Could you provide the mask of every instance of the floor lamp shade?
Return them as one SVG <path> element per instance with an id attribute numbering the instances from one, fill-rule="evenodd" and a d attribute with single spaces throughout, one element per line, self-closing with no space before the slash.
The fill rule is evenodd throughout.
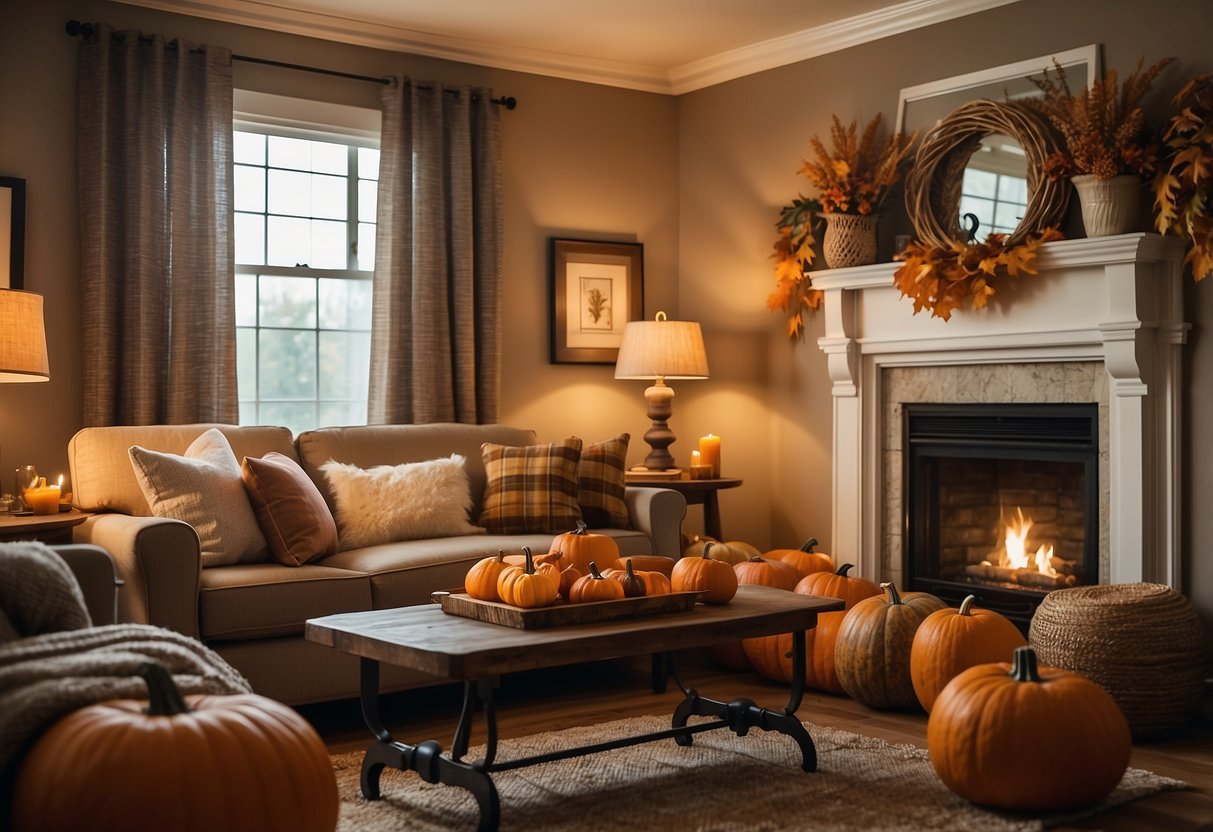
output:
<path id="1" fill-rule="evenodd" d="M 668 448 L 676 439 L 667 424 L 672 412 L 673 390 L 665 384 L 665 379 L 707 379 L 708 365 L 701 329 L 697 322 L 669 321 L 664 312 L 658 312 L 655 321 L 637 321 L 626 323 L 616 364 L 615 379 L 655 379 L 655 384 L 646 389 L 645 396 L 652 425 L 643 437 L 652 449 L 644 462 L 644 468 L 656 471 L 677 471 Z"/>
<path id="2" fill-rule="evenodd" d="M 43 313 L 43 296 L 31 292 L 7 289 L 0 289 L 0 382 L 36 382 L 49 380 L 49 365 Z"/>

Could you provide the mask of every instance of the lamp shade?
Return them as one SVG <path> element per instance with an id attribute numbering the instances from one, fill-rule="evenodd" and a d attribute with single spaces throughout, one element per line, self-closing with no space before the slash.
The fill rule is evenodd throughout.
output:
<path id="1" fill-rule="evenodd" d="M 667 320 L 664 312 L 658 312 L 655 321 L 635 321 L 627 323 L 624 330 L 615 369 L 615 379 L 703 379 L 708 377 L 708 364 L 700 325 L 696 322 Z"/>
<path id="2" fill-rule="evenodd" d="M 7 289 L 0 289 L 0 382 L 36 382 L 49 380 L 49 365 L 45 332 L 42 296 L 31 292 Z"/>

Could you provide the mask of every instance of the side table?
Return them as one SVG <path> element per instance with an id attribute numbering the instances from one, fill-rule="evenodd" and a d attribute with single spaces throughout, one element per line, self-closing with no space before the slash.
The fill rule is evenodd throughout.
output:
<path id="1" fill-rule="evenodd" d="M 88 517 L 88 513 L 74 510 L 47 515 L 0 515 L 0 542 L 7 542 L 35 540 L 51 545 L 72 544 L 72 528 L 81 523 Z"/>
<path id="2" fill-rule="evenodd" d="M 658 480 L 641 477 L 635 478 L 624 475 L 626 485 L 665 488 L 677 491 L 683 495 L 688 505 L 702 505 L 704 514 L 704 529 L 706 535 L 716 540 L 724 541 L 717 491 L 739 487 L 743 484 L 743 479 L 726 477 L 694 480 L 687 478 L 672 480 Z"/>

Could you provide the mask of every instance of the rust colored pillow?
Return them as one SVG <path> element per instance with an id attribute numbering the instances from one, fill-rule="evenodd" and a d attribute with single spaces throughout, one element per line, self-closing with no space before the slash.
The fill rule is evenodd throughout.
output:
<path id="1" fill-rule="evenodd" d="M 276 452 L 271 452 L 260 458 L 245 457 L 241 466 L 241 475 L 259 524 L 275 560 L 287 566 L 298 566 L 336 552 L 338 539 L 335 521 L 321 493 L 303 469 L 291 458 Z"/>

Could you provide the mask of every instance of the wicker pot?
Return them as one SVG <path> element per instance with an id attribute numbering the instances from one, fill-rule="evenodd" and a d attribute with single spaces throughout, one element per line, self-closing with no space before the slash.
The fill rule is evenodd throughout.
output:
<path id="1" fill-rule="evenodd" d="M 1122 175 L 1107 179 L 1102 179 L 1090 174 L 1075 176 L 1071 179 L 1079 198 L 1086 237 L 1096 237 L 1122 234 L 1137 230 L 1140 217 L 1140 177 L 1136 175 Z"/>
<path id="2" fill-rule="evenodd" d="M 829 268 L 842 268 L 872 264 L 876 262 L 876 215 L 863 215 L 832 213 L 822 213 L 827 223 L 823 239 L 823 255 Z"/>

